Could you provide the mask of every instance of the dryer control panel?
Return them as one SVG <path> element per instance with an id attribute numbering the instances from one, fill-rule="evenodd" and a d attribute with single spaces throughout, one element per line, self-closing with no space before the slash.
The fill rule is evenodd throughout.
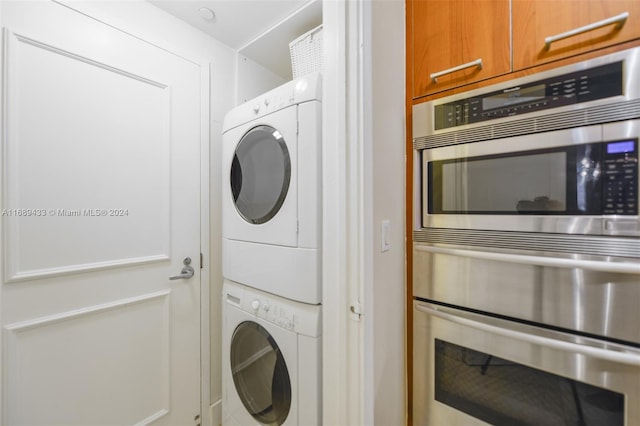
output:
<path id="1" fill-rule="evenodd" d="M 262 97 L 257 98 L 252 101 L 253 105 L 252 109 L 253 113 L 257 116 L 265 115 L 279 110 L 289 106 L 295 104 L 295 94 L 293 91 L 289 94 L 281 92 L 271 93 L 272 92 L 266 94 Z"/>
<path id="2" fill-rule="evenodd" d="M 321 73 L 312 73 L 291 81 L 290 81 L 255 98 L 247 101 L 228 112 L 225 116 L 223 127 L 223 133 L 234 127 L 244 124 L 255 119 L 290 106 L 306 102 L 315 101 L 320 102 L 322 98 L 322 94 Z"/>

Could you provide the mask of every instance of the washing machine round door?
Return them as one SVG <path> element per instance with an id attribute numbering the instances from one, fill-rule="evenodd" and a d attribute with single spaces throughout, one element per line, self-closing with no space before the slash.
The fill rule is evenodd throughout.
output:
<path id="1" fill-rule="evenodd" d="M 291 163 L 288 149 L 282 134 L 271 126 L 263 125 L 250 129 L 241 139 L 236 148 L 231 168 L 230 177 L 231 191 L 236 208 L 240 215 L 248 222 L 254 224 L 261 224 L 267 222 L 275 216 L 281 207 L 286 197 L 291 177 Z"/>
<path id="2" fill-rule="evenodd" d="M 236 390 L 246 410 L 260 423 L 272 425 L 282 425 L 287 418 L 291 405 L 291 383 L 287 367 L 283 356 L 276 342 L 266 329 L 259 324 L 251 321 L 246 321 L 237 326 L 231 339 L 230 356 L 231 371 Z"/>

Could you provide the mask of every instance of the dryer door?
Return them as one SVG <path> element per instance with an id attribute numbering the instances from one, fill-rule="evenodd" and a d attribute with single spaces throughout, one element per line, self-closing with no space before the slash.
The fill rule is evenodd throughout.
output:
<path id="1" fill-rule="evenodd" d="M 269 221 L 278 213 L 288 192 L 291 176 L 291 161 L 288 149 L 281 133 L 273 127 L 266 125 L 260 125 L 249 130 L 242 138 L 237 145 L 233 159 L 230 174 L 230 182 L 233 201 L 238 212 L 245 221 L 254 224 L 261 224 Z"/>
<path id="2" fill-rule="evenodd" d="M 290 247 L 298 247 L 298 192 L 297 107 L 291 107 L 274 113 L 260 119 L 229 130 L 223 136 L 222 162 L 223 172 L 222 210 L 223 214 L 223 236 L 230 240 Z"/>
<path id="3" fill-rule="evenodd" d="M 288 369 L 283 355 L 275 340 L 267 330 L 258 323 L 251 321 L 244 321 L 237 326 L 232 336 L 230 348 L 230 364 L 233 381 L 239 397 L 245 408 L 254 419 L 263 424 L 282 425 L 288 417 L 292 402 L 292 388 Z"/>

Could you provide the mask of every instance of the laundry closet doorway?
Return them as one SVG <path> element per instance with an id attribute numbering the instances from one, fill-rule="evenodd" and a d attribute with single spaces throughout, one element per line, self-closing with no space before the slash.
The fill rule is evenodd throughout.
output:
<path id="1" fill-rule="evenodd" d="M 1 11 L 4 45 L 2 165 L 1 169 L 2 253 L 0 324 L 2 328 L 2 424 L 197 424 L 201 399 L 201 155 L 203 132 L 200 66 L 62 5 L 51 2 L 3 2 Z"/>

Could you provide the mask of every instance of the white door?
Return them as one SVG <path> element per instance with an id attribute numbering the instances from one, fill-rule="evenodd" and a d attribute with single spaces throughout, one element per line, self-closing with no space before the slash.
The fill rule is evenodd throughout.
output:
<path id="1" fill-rule="evenodd" d="M 53 2 L 1 2 L 4 49 L 2 162 L 0 166 L 3 264 L 1 292 L 2 360 L 2 424 L 65 425 L 196 424 L 200 409 L 200 175 L 201 122 L 199 66 L 98 21 Z M 168 279 L 181 273 L 184 258 L 191 257 L 195 275 L 188 279 Z"/>

